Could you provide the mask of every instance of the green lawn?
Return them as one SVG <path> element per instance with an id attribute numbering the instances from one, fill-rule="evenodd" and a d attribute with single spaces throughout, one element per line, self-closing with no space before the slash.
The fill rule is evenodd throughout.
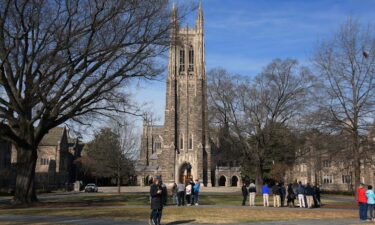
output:
<path id="1" fill-rule="evenodd" d="M 188 207 L 180 207 L 170 206 L 165 208 L 163 221 L 167 223 L 175 221 L 188 221 L 198 223 L 239 223 L 255 221 L 289 220 L 304 219 L 315 219 L 356 218 L 358 214 L 356 210 L 345 210 L 339 208 L 355 208 L 354 204 L 350 202 L 336 201 L 332 200 L 328 201 L 323 199 L 329 207 L 317 210 L 280 208 L 268 208 L 232 207 L 241 205 L 242 197 L 239 193 L 202 193 L 200 197 L 200 204 L 207 206 L 199 207 L 192 206 Z M 26 208 L 11 206 L 9 203 L 5 204 L 0 204 L 0 214 L 66 216 L 94 218 L 108 218 L 118 220 L 128 220 L 145 221 L 149 216 L 149 198 L 147 193 L 135 193 L 118 195 L 114 194 L 88 194 L 83 193 L 60 196 L 41 197 L 40 202 Z M 94 207 L 97 206 L 128 206 L 126 207 L 113 208 Z M 262 199 L 259 195 L 256 200 L 256 204 L 260 206 Z M 206 207 L 214 204 L 217 207 Z M 272 206 L 272 196 L 270 202 Z"/>

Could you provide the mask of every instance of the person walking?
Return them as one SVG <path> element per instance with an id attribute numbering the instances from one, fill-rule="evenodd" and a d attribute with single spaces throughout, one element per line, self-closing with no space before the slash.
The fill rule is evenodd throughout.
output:
<path id="1" fill-rule="evenodd" d="M 243 197 L 242 204 L 242 206 L 245 206 L 248 194 L 248 190 L 246 184 L 247 183 L 243 183 L 242 188 L 241 187 Z"/>
<path id="2" fill-rule="evenodd" d="M 160 178 L 156 178 L 150 188 L 151 206 L 151 212 L 149 224 L 152 225 L 160 225 L 160 223 L 163 207 L 163 192 L 160 181 Z"/>
<path id="3" fill-rule="evenodd" d="M 256 186 L 254 182 L 251 182 L 249 186 L 249 205 L 251 206 L 255 206 L 255 202 L 256 190 Z"/>
<path id="4" fill-rule="evenodd" d="M 293 185 L 290 183 L 288 186 L 287 193 L 288 191 L 287 202 L 287 206 L 290 207 L 290 203 L 294 209 L 295 206 L 295 203 L 294 202 L 296 198 L 295 191 L 294 193 Z"/>
<path id="5" fill-rule="evenodd" d="M 367 201 L 366 190 L 363 183 L 361 183 L 357 190 L 357 198 L 359 205 L 359 212 L 360 220 L 364 221 L 367 220 Z"/>
<path id="6" fill-rule="evenodd" d="M 185 194 L 188 207 L 190 204 L 191 206 L 191 200 L 192 190 L 192 186 L 190 182 L 188 182 L 185 188 Z"/>
<path id="7" fill-rule="evenodd" d="M 268 183 L 264 183 L 263 187 L 262 185 L 263 202 L 264 207 L 269 207 L 269 188 L 267 184 Z"/>
<path id="8" fill-rule="evenodd" d="M 279 183 L 277 183 L 272 187 L 273 199 L 273 206 L 276 207 L 280 207 L 280 188 Z"/>
<path id="9" fill-rule="evenodd" d="M 280 186 L 280 193 L 281 207 L 284 207 L 285 206 L 286 190 L 284 183 L 281 183 Z"/>
<path id="10" fill-rule="evenodd" d="M 303 185 L 302 186 L 302 182 L 299 182 L 299 184 L 297 190 L 298 199 L 299 203 L 299 207 L 301 208 L 305 208 L 305 189 Z"/>
<path id="11" fill-rule="evenodd" d="M 372 191 L 373 187 L 370 185 L 369 184 L 368 189 L 366 192 L 367 202 L 367 207 L 370 213 L 369 216 L 369 220 L 373 221 L 374 223 L 375 221 L 374 215 L 373 212 L 374 214 L 375 204 L 375 194 L 373 190 Z"/>
<path id="12" fill-rule="evenodd" d="M 314 191 L 311 185 L 309 184 L 311 183 L 307 183 L 306 189 L 305 190 L 307 202 L 307 208 L 312 208 L 313 206 L 314 200 L 313 202 Z"/>
<path id="13" fill-rule="evenodd" d="M 196 181 L 193 188 L 194 190 L 194 197 L 195 205 L 198 206 L 199 204 L 199 198 L 200 184 L 199 179 L 196 179 Z"/>
<path id="14" fill-rule="evenodd" d="M 177 190 L 178 202 L 178 206 L 185 205 L 185 187 L 180 181 L 177 186 Z"/>

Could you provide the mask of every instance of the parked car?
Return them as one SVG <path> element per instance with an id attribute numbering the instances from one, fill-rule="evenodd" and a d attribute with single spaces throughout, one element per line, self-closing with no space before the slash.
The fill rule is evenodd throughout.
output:
<path id="1" fill-rule="evenodd" d="M 84 190 L 86 191 L 84 192 L 98 192 L 98 186 L 97 188 L 96 184 L 92 183 L 90 183 L 86 185 Z"/>

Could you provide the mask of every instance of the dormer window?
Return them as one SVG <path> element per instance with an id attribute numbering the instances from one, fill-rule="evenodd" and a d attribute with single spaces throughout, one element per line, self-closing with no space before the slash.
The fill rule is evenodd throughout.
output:
<path id="1" fill-rule="evenodd" d="M 189 66 L 188 68 L 189 72 L 194 71 L 194 51 L 192 47 L 191 47 L 189 51 Z"/>

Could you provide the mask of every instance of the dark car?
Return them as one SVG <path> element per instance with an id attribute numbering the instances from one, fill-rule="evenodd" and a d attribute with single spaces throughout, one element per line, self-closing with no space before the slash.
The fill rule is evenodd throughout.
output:
<path id="1" fill-rule="evenodd" d="M 84 192 L 98 192 L 98 186 L 97 188 L 96 184 L 92 183 L 90 183 L 86 185 L 84 190 L 86 191 Z"/>

